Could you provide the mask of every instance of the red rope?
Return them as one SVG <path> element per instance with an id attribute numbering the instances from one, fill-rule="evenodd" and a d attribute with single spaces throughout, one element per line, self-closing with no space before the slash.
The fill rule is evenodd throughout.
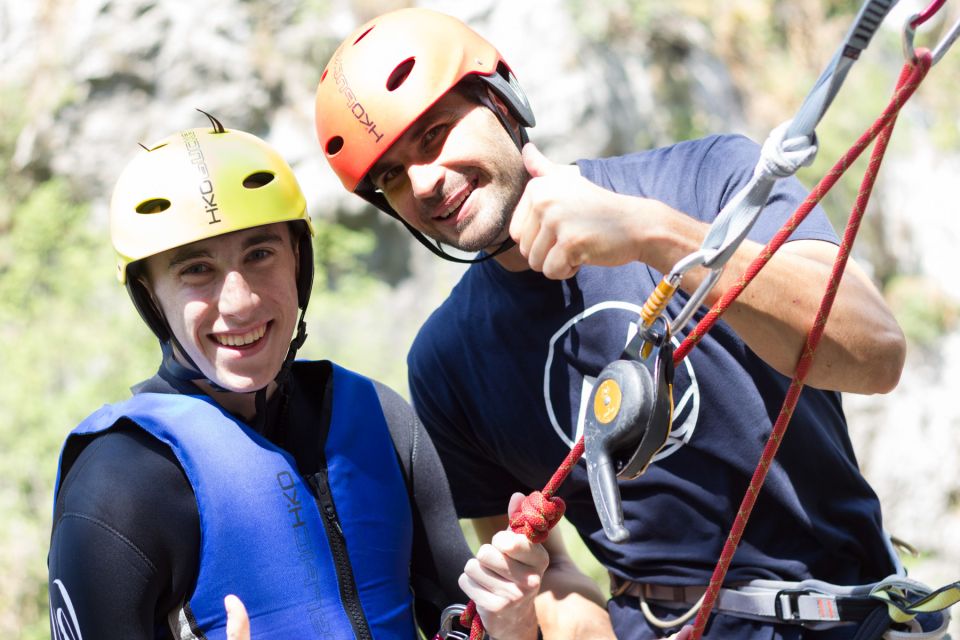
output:
<path id="1" fill-rule="evenodd" d="M 701 638 L 731 562 L 764 481 L 785 433 L 813 361 L 814 353 L 821 338 L 846 264 L 900 109 L 921 83 L 931 65 L 930 50 L 918 50 L 916 62 L 908 61 L 901 72 L 895 95 L 881 116 L 821 182 L 791 219 L 794 228 L 873 139 L 877 140 L 844 234 L 823 299 L 798 361 L 796 371 L 781 409 L 744 497 L 709 584 L 695 621 L 691 640 L 697 640 Z M 691 334 L 683 344 L 694 344 L 705 332 L 700 325 L 711 324 L 755 275 L 790 232 L 782 230 L 752 264 L 742 280 L 743 285 L 727 292 L 710 313 L 697 327 L 697 339 Z M 689 350 L 681 346 L 676 355 L 681 359 Z"/>
<path id="2" fill-rule="evenodd" d="M 917 57 L 926 56 L 926 62 L 918 59 L 917 63 L 907 62 L 903 68 L 896 92 L 885 110 L 874 123 L 811 191 L 806 199 L 779 231 L 769 242 L 761 253 L 749 266 L 738 282 L 734 284 L 695 327 L 675 352 L 674 361 L 677 365 L 707 333 L 719 318 L 766 264 L 811 211 L 884 128 L 891 126 L 900 110 L 922 81 L 930 66 L 929 51 L 918 48 Z M 905 81 L 904 74 L 911 74 Z"/>
<path id="3" fill-rule="evenodd" d="M 797 364 L 797 370 L 760 461 L 745 495 L 696 619 L 691 640 L 699 640 L 755 502 L 796 405 L 823 331 L 885 151 L 899 111 L 921 83 L 931 65 L 931 53 L 925 49 L 918 49 L 916 63 L 909 62 L 903 67 L 894 97 L 879 118 L 818 184 L 804 202 L 752 263 L 738 282 L 732 286 L 687 337 L 674 354 L 674 362 L 679 363 L 701 339 L 815 206 L 874 139 L 878 139 L 847 227 L 818 313 Z M 542 491 L 526 496 L 520 508 L 511 520 L 509 528 L 516 533 L 522 533 L 535 543 L 544 540 L 565 512 L 565 502 L 554 495 L 582 456 L 585 442 L 581 436 Z M 471 599 L 460 619 L 462 626 L 470 626 L 470 640 L 483 640 L 484 626 Z"/>

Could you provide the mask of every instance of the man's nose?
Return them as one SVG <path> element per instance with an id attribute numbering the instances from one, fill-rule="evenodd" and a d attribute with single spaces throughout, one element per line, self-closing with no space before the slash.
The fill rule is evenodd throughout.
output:
<path id="1" fill-rule="evenodd" d="M 222 315 L 243 317 L 256 305 L 256 297 L 243 274 L 238 271 L 231 271 L 226 274 L 220 293 L 218 307 Z"/>
<path id="2" fill-rule="evenodd" d="M 434 163 L 429 163 L 425 164 L 411 164 L 407 169 L 412 191 L 415 197 L 421 200 L 425 200 L 434 197 L 440 193 L 443 176 L 443 168 Z"/>

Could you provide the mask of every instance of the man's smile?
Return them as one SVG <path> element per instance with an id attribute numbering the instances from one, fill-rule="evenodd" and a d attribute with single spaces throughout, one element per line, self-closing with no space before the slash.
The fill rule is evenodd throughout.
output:
<path id="1" fill-rule="evenodd" d="M 238 348 L 246 348 L 260 341 L 266 333 L 268 322 L 252 329 L 240 332 L 231 332 L 214 333 L 210 336 L 222 346 Z"/>
<path id="2" fill-rule="evenodd" d="M 475 189 L 479 180 L 475 178 L 446 197 L 440 205 L 435 210 L 431 218 L 438 221 L 444 221 L 449 219 L 457 213 Z"/>

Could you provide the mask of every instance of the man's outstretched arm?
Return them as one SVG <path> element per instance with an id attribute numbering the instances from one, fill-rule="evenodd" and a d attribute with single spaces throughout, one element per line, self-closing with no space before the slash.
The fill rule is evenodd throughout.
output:
<path id="1" fill-rule="evenodd" d="M 679 261 L 698 250 L 710 226 L 653 199 L 613 193 L 583 178 L 575 166 L 553 164 L 528 143 L 523 152 L 525 164 L 532 176 L 512 218 L 510 233 L 530 267 L 552 278 L 569 279 L 582 265 L 615 266 L 638 260 L 665 274 Z M 838 247 L 822 240 L 800 240 L 787 243 L 766 265 L 723 317 L 759 357 L 781 373 L 792 376 L 807 333 L 815 318 Z M 859 393 L 885 393 L 896 387 L 904 362 L 906 345 L 901 329 L 880 294 L 860 268 L 849 261 L 807 383 L 821 389 Z M 724 274 L 705 301 L 709 307 L 734 285 L 763 246 L 746 240 L 727 264 Z M 707 273 L 703 268 L 687 272 L 681 286 L 688 292 L 694 291 Z"/>

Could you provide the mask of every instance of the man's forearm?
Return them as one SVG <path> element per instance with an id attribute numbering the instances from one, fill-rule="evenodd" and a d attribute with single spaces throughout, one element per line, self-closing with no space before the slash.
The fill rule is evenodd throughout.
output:
<path id="1" fill-rule="evenodd" d="M 595 583 L 568 560 L 563 559 L 553 562 L 544 574 L 541 590 L 535 602 L 538 620 L 545 640 L 574 639 L 611 639 L 615 637 L 606 608 L 605 598 Z"/>
<path id="2" fill-rule="evenodd" d="M 758 356 L 784 375 L 792 375 L 807 335 L 819 308 L 838 248 L 830 243 L 814 240 L 803 240 L 788 243 L 777 252 L 722 317 Z M 818 388 L 860 393 L 888 392 L 897 384 L 905 356 L 905 343 L 902 332 L 880 294 L 859 266 L 850 260 L 841 283 L 807 383 Z M 657 203 L 660 207 L 658 220 L 644 229 L 638 246 L 646 247 L 639 258 L 665 273 L 679 256 L 700 242 L 709 226 Z M 762 245 L 747 240 L 728 262 L 720 281 L 704 302 L 709 307 L 737 283 L 752 261 L 762 251 Z M 693 269 L 684 276 L 683 289 L 693 292 L 707 273 L 702 269 Z"/>

